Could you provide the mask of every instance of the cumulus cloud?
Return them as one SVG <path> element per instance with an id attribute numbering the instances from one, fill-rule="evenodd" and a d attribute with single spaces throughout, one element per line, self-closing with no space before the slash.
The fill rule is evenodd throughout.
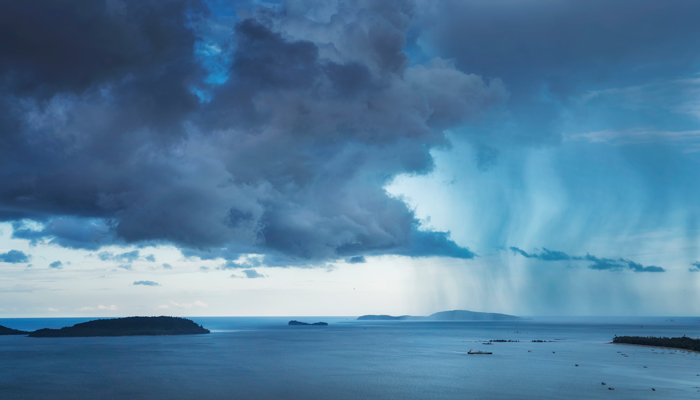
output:
<path id="1" fill-rule="evenodd" d="M 152 254 L 147 256 L 141 256 L 139 250 L 132 250 L 134 251 L 125 252 L 118 254 L 112 254 L 114 253 L 104 251 L 97 254 L 98 258 L 103 261 L 112 261 L 126 263 L 132 263 L 136 261 L 144 261 L 155 262 L 155 258 Z"/>
<path id="2" fill-rule="evenodd" d="M 233 274 L 232 273 L 231 278 L 246 278 L 250 279 L 259 278 L 266 278 L 267 276 L 258 272 L 254 269 L 245 269 L 241 271 L 244 275 Z"/>
<path id="3" fill-rule="evenodd" d="M 49 264 L 49 267 L 52 268 L 56 269 L 60 269 L 63 267 L 63 263 L 62 262 L 57 260 Z"/>
<path id="4" fill-rule="evenodd" d="M 147 280 L 142 280 L 144 281 L 137 281 L 133 282 L 133 285 L 152 286 L 159 286 L 161 285 L 156 282 Z"/>
<path id="5" fill-rule="evenodd" d="M 464 72 L 452 62 L 438 58 L 413 64 L 404 49 L 416 8 L 411 1 L 379 2 L 350 1 L 321 7 L 298 2 L 274 8 L 257 7 L 242 14 L 231 29 L 209 30 L 216 18 L 197 0 L 64 3 L 30 1 L 0 4 L 1 37 L 6 46 L 0 56 L 0 131 L 7 132 L 0 147 L 0 220 L 14 221 L 13 237 L 94 251 L 106 245 L 173 243 L 192 256 L 221 255 L 235 261 L 234 254 L 262 254 L 266 265 L 323 265 L 329 260 L 385 254 L 471 258 L 476 254 L 452 240 L 448 232 L 423 231 L 413 211 L 401 199 L 390 196 L 384 188 L 401 174 L 427 174 L 434 168 L 431 150 L 450 146 L 445 131 L 475 121 L 509 96 L 502 83 Z M 33 35 L 6 35 L 21 28 L 33 29 Z M 215 53 L 199 51 L 206 46 L 218 49 Z"/>
<path id="6" fill-rule="evenodd" d="M 17 250 L 11 250 L 5 253 L 0 253 L 0 262 L 11 263 L 15 264 L 18 263 L 25 263 L 29 262 L 30 256 L 21 251 Z"/>
<path id="7" fill-rule="evenodd" d="M 510 247 L 510 250 L 527 258 L 531 258 L 546 261 L 565 261 L 569 260 L 576 261 L 586 261 L 590 262 L 587 268 L 598 270 L 608 270 L 617 271 L 625 269 L 629 269 L 635 272 L 666 272 L 664 268 L 657 266 L 644 266 L 633 261 L 622 258 L 613 259 L 605 258 L 601 258 L 588 254 L 585 256 L 572 256 L 560 251 L 552 251 L 545 248 L 538 252 L 529 253 L 516 247 Z"/>
<path id="8" fill-rule="evenodd" d="M 256 267 L 263 265 L 263 259 L 259 257 L 247 257 L 247 258 L 234 261 L 233 260 L 229 260 L 217 267 L 218 270 L 243 269 L 248 269 Z M 269 262 L 269 261 L 273 261 L 268 258 L 268 263 L 274 265 L 274 262 Z"/>
<path id="9" fill-rule="evenodd" d="M 690 264 L 693 266 L 690 269 L 689 267 L 689 271 L 694 272 L 700 272 L 700 261 Z"/>

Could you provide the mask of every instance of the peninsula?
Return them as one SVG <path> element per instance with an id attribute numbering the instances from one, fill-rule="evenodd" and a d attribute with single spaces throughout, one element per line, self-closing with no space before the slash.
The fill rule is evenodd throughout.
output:
<path id="1" fill-rule="evenodd" d="M 0 335 L 25 335 L 29 333 L 30 332 L 13 329 L 5 327 L 0 325 Z"/>
<path id="2" fill-rule="evenodd" d="M 665 337 L 660 337 L 620 336 L 615 336 L 612 343 L 617 344 L 624 344 L 644 346 L 657 347 L 671 348 L 691 351 L 700 352 L 700 339 L 695 339 L 684 336 L 671 338 Z"/>
<path id="3" fill-rule="evenodd" d="M 28 337 L 86 337 L 109 336 L 140 336 L 173 335 L 207 334 L 211 332 L 187 318 L 160 316 L 158 317 L 133 317 L 109 319 L 101 319 L 77 324 L 73 326 L 59 329 L 42 329 L 29 333 Z"/>
<path id="4" fill-rule="evenodd" d="M 358 317 L 357 320 L 409 320 L 432 321 L 507 321 L 522 320 L 523 318 L 511 315 L 496 313 L 475 312 L 464 310 L 453 310 L 434 313 L 429 316 L 413 316 L 407 315 L 401 316 L 379 315 L 366 315 Z"/>
<path id="5" fill-rule="evenodd" d="M 325 322 L 308 323 L 292 320 L 293 321 L 289 321 L 288 325 L 299 325 L 318 326 L 326 326 L 329 324 Z"/>

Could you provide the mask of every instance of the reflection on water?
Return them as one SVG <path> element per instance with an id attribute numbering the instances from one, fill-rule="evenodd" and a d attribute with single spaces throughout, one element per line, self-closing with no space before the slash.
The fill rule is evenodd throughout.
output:
<path id="1" fill-rule="evenodd" d="M 609 318 L 535 318 L 529 321 L 495 322 L 353 321 L 349 318 L 307 317 L 279 318 L 191 318 L 213 332 L 208 335 L 154 337 L 81 338 L 31 338 L 19 336 L 0 336 L 0 399 L 275 399 L 371 399 L 458 399 L 471 398 L 506 399 L 521 398 L 544 399 L 613 397 L 617 399 L 672 398 L 679 399 L 700 397 L 700 357 L 697 353 L 608 344 L 614 335 L 673 336 L 700 336 L 700 321 L 695 318 Z M 90 319 L 0 319 L 0 325 L 28 330 L 46 327 L 59 328 Z M 291 319 L 312 322 L 323 321 L 331 323 L 326 327 L 285 325 Z M 493 355 L 466 355 L 469 349 L 491 351 Z M 493 339 L 518 341 L 486 345 L 482 344 Z"/>

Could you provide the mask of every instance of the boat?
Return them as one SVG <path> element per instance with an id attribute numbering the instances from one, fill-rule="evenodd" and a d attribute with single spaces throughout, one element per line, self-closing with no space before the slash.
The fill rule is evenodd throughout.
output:
<path id="1" fill-rule="evenodd" d="M 491 352 L 486 352 L 478 350 L 479 351 L 473 351 L 471 348 L 468 353 L 469 354 L 494 354 Z"/>

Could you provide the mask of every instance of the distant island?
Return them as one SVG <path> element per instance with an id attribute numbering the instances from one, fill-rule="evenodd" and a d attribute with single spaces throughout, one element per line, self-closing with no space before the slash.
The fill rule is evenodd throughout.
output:
<path id="1" fill-rule="evenodd" d="M 87 337 L 110 336 L 139 336 L 172 335 L 206 334 L 211 332 L 191 320 L 183 318 L 161 316 L 159 317 L 133 317 L 110 319 L 101 319 L 77 324 L 71 327 L 66 327 L 59 329 L 42 329 L 29 333 L 28 337 Z"/>
<path id="2" fill-rule="evenodd" d="M 663 347 L 700 352 L 700 339 L 695 339 L 684 336 L 671 338 L 665 337 L 659 337 L 621 336 L 615 336 L 612 343 L 619 344 L 626 344 L 657 347 Z"/>
<path id="3" fill-rule="evenodd" d="M 0 325 L 0 335 L 25 335 L 29 333 L 30 332 L 13 329 L 5 327 Z"/>
<path id="4" fill-rule="evenodd" d="M 379 315 L 366 315 L 358 317 L 357 320 L 412 320 L 435 321 L 500 321 L 523 320 L 523 318 L 506 314 L 477 312 L 462 310 L 453 310 L 434 313 L 429 316 L 413 316 L 407 315 L 401 316 Z"/>
<path id="5" fill-rule="evenodd" d="M 307 323 L 294 320 L 291 321 L 289 321 L 288 325 L 300 325 L 319 326 L 326 326 L 329 324 L 325 322 Z"/>

